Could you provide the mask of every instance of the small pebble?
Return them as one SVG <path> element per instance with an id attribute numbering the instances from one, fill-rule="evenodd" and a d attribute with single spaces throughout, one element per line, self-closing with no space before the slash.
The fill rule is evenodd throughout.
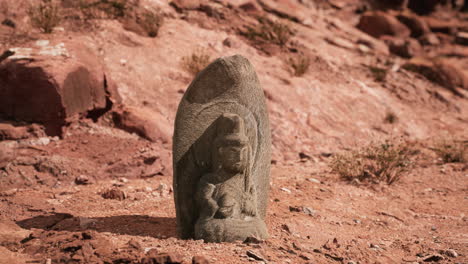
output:
<path id="1" fill-rule="evenodd" d="M 456 251 L 452 249 L 449 249 L 447 250 L 443 253 L 446 253 L 444 254 L 450 257 L 454 258 L 458 257 L 458 253 Z"/>
<path id="2" fill-rule="evenodd" d="M 320 184 L 321 182 L 318 180 L 314 178 L 308 178 L 307 180 L 314 183 Z"/>

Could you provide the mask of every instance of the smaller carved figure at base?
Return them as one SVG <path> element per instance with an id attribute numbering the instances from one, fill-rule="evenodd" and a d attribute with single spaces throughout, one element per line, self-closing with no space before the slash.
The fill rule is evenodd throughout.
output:
<path id="1" fill-rule="evenodd" d="M 213 143 L 212 158 L 212 171 L 202 176 L 197 187 L 196 201 L 200 214 L 195 226 L 195 239 L 202 239 L 206 242 L 217 242 L 243 240 L 251 235 L 264 239 L 268 237 L 267 227 L 258 214 L 257 209 L 257 196 L 256 189 L 250 178 L 250 174 L 252 158 L 252 150 L 244 129 L 244 120 L 236 114 L 223 114 L 217 121 L 217 135 Z"/>

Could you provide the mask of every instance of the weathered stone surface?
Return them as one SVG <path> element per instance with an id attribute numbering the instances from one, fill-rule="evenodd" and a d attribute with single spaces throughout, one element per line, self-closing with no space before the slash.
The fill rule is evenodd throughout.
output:
<path id="1" fill-rule="evenodd" d="M 30 235 L 31 231 L 24 229 L 20 228 L 19 226 L 12 222 L 3 220 L 0 224 L 0 246 L 8 246 L 19 245 L 23 239 L 27 238 Z"/>
<path id="2" fill-rule="evenodd" d="M 203 1 L 201 0 L 174 0 L 170 3 L 172 3 L 172 5 L 179 9 L 196 9 L 200 7 L 200 6 Z"/>
<path id="3" fill-rule="evenodd" d="M 398 56 L 406 58 L 410 58 L 416 56 L 420 54 L 422 50 L 422 48 L 418 41 L 414 39 L 410 38 L 404 39 L 391 37 L 389 36 L 383 36 L 382 39 L 389 46 L 390 52 Z"/>
<path id="4" fill-rule="evenodd" d="M 148 251 L 147 256 L 145 257 L 141 260 L 141 264 L 180 264 L 182 263 L 182 259 L 180 255 L 176 254 L 168 253 L 158 253 L 156 249 L 151 249 L 153 250 Z"/>
<path id="5" fill-rule="evenodd" d="M 135 133 L 140 136 L 153 142 L 162 141 L 160 142 L 166 143 L 169 141 L 171 132 L 171 127 L 168 120 L 162 115 L 147 108 L 140 108 L 121 106 L 114 111 L 113 118 L 116 126 L 131 133 Z"/>
<path id="6" fill-rule="evenodd" d="M 464 96 L 456 88 L 468 89 L 468 77 L 458 66 L 443 60 L 435 60 L 420 58 L 414 58 L 406 63 L 403 68 L 423 75 L 429 80 L 438 84 L 448 89 L 458 96 Z"/>
<path id="7" fill-rule="evenodd" d="M 62 135 L 62 126 L 70 119 L 79 115 L 89 114 L 109 107 L 108 93 L 117 93 L 109 86 L 110 82 L 106 79 L 102 65 L 90 49 L 76 44 L 66 45 L 62 43 L 52 46 L 46 41 L 39 42 L 32 48 L 23 48 L 11 49 L 16 53 L 0 64 L 0 113 L 0 117 L 7 119 L 12 119 L 30 122 L 36 122 L 44 124 L 48 135 Z"/>
<path id="8" fill-rule="evenodd" d="M 105 190 L 101 195 L 104 199 L 113 199 L 121 201 L 127 198 L 127 196 L 124 191 L 123 191 L 119 189 L 107 189 L 109 190 Z"/>
<path id="9" fill-rule="evenodd" d="M 192 259 L 192 264 L 208 264 L 210 263 L 208 259 L 204 256 L 194 256 Z"/>
<path id="10" fill-rule="evenodd" d="M 270 13 L 272 13 L 280 17 L 288 19 L 295 22 L 300 23 L 304 22 L 310 15 L 304 7 L 298 1 L 292 0 L 256 0 L 264 10 Z"/>
<path id="11" fill-rule="evenodd" d="M 36 124 L 24 125 L 14 125 L 10 123 L 0 123 L 0 141 L 3 140 L 16 140 L 23 139 L 35 136 L 38 137 L 44 137 L 45 135 L 43 131 L 43 127 L 40 126 Z"/>
<path id="12" fill-rule="evenodd" d="M 379 37 L 385 35 L 395 36 L 402 37 L 408 37 L 410 34 L 410 30 L 403 24 L 394 17 L 390 15 L 380 11 L 374 12 L 369 12 L 365 14 L 361 17 L 357 27 L 364 32 L 374 37 Z"/>
<path id="13" fill-rule="evenodd" d="M 428 33 L 430 34 L 426 34 L 420 37 L 419 40 L 422 45 L 439 45 L 440 43 L 440 41 L 436 34 L 432 33 Z"/>
<path id="14" fill-rule="evenodd" d="M 402 14 L 397 16 L 398 20 L 404 24 L 410 29 L 411 33 L 411 37 L 415 37 L 416 38 L 429 33 L 431 32 L 426 22 L 418 16 L 414 15 Z"/>
<path id="15" fill-rule="evenodd" d="M 269 122 L 263 93 L 253 67 L 245 57 L 237 56 L 219 58 L 198 74 L 187 90 L 179 105 L 175 123 L 173 142 L 174 189 L 178 231 L 181 238 L 194 238 L 212 242 L 243 240 L 249 236 L 264 238 L 268 236 L 264 220 L 268 198 L 270 155 L 271 144 L 270 139 Z"/>
<path id="16" fill-rule="evenodd" d="M 16 158 L 16 150 L 14 145 L 10 143 L 4 142 L 0 142 L 0 169 L 4 168 L 12 161 Z"/>
<path id="17" fill-rule="evenodd" d="M 0 140 L 15 140 L 27 138 L 29 136 L 28 129 L 27 127 L 23 126 L 16 127 L 10 124 L 4 123 L 0 123 Z"/>
<path id="18" fill-rule="evenodd" d="M 425 16 L 423 17 L 419 17 L 424 20 L 432 32 L 438 32 L 452 35 L 456 33 L 457 32 L 457 28 L 461 26 L 458 22 L 450 20 L 445 20 L 441 19 L 431 16 Z"/>
<path id="19" fill-rule="evenodd" d="M 254 1 L 250 1 L 248 2 L 243 4 L 238 7 L 245 12 L 249 13 L 250 14 L 261 14 L 262 10 L 263 11 L 259 4 Z"/>

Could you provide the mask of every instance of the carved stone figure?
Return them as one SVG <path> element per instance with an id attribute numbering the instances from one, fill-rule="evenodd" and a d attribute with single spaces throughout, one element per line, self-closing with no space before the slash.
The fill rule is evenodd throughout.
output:
<path id="1" fill-rule="evenodd" d="M 268 233 L 264 221 L 268 196 L 270 155 L 270 137 L 268 117 L 263 93 L 252 65 L 244 57 L 237 55 L 218 59 L 197 75 L 182 99 L 176 117 L 174 136 L 174 191 L 179 235 L 183 238 L 203 239 L 207 242 L 217 242 L 243 240 L 250 236 L 268 238 Z"/>

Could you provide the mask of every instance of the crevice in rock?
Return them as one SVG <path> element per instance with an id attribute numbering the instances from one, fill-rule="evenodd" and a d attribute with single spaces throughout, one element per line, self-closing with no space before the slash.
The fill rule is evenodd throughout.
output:
<path id="1" fill-rule="evenodd" d="M 105 73 L 103 78 L 104 82 L 103 82 L 106 98 L 105 96 L 106 103 L 104 108 L 96 108 L 87 112 L 86 117 L 93 120 L 93 122 L 97 122 L 99 118 L 112 109 L 113 105 L 113 103 L 111 99 L 111 94 L 109 90 L 109 87 L 107 79 Z"/>

